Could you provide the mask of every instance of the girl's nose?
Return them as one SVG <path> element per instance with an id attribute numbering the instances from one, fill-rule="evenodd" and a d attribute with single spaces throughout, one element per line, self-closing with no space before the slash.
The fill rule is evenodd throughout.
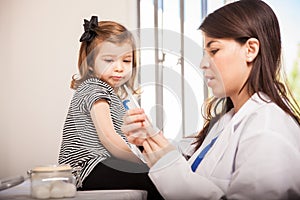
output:
<path id="1" fill-rule="evenodd" d="M 114 70 L 120 72 L 121 72 L 125 69 L 124 68 L 122 64 L 122 62 L 118 61 L 115 62 Z"/>

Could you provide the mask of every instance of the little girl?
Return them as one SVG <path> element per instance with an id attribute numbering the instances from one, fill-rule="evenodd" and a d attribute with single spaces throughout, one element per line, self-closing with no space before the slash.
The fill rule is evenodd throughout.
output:
<path id="1" fill-rule="evenodd" d="M 137 68 L 136 63 L 136 48 L 133 36 L 123 25 L 110 21 L 104 21 L 98 22 L 97 16 L 92 16 L 90 21 L 84 19 L 84 32 L 80 39 L 81 45 L 79 55 L 78 66 L 80 74 L 79 78 L 72 77 L 71 88 L 76 90 L 71 102 L 64 126 L 63 131 L 62 142 L 59 157 L 59 164 L 70 164 L 74 169 L 78 169 L 77 176 L 77 186 L 79 190 L 112 189 L 139 189 L 148 191 L 148 199 L 160 199 L 162 198 L 149 178 L 147 174 L 149 168 L 144 164 L 132 153 L 126 138 L 121 131 L 125 109 L 120 98 L 126 96 L 126 93 L 121 86 L 125 84 L 134 91 L 133 86 Z"/>

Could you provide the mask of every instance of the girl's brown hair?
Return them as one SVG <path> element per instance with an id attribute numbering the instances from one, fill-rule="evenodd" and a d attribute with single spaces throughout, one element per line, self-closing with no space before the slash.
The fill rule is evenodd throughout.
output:
<path id="1" fill-rule="evenodd" d="M 287 85 L 280 81 L 281 63 L 281 40 L 279 23 L 275 14 L 267 4 L 260 0 L 241 0 L 225 6 L 208 15 L 203 22 L 199 29 L 203 31 L 207 36 L 214 38 L 232 38 L 243 45 L 249 38 L 255 38 L 259 40 L 260 46 L 259 52 L 253 63 L 253 67 L 247 80 L 242 89 L 246 87 L 247 91 L 251 95 L 257 92 L 262 92 L 269 96 L 269 98 L 288 114 L 294 118 L 299 125 L 300 123 L 300 111 L 299 106 L 292 95 Z M 218 120 L 225 113 L 233 108 L 233 104 L 230 98 L 228 97 L 223 99 L 211 98 L 205 105 L 206 109 L 204 126 L 197 136 L 196 146 L 195 151 L 199 148 L 210 129 Z M 220 106 L 222 109 L 215 109 Z"/>
<path id="2" fill-rule="evenodd" d="M 94 38 L 90 41 L 82 41 L 79 52 L 78 67 L 80 77 L 76 79 L 76 75 L 72 75 L 71 88 L 76 90 L 80 84 L 89 78 L 96 77 L 94 73 L 90 68 L 94 69 L 95 61 L 96 57 L 99 51 L 99 45 L 103 42 L 110 42 L 116 44 L 120 44 L 127 43 L 131 44 L 133 56 L 132 69 L 132 75 L 130 79 L 126 84 L 127 86 L 135 92 L 134 85 L 137 72 L 137 56 L 136 45 L 135 40 L 131 32 L 127 30 L 124 26 L 116 22 L 110 21 L 100 21 L 96 27 L 95 26 L 93 30 L 95 34 Z M 117 91 L 120 97 L 126 97 L 126 92 L 121 88 L 117 88 Z"/>

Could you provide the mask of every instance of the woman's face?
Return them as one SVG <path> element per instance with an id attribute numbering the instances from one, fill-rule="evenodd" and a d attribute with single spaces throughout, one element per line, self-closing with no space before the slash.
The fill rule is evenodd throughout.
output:
<path id="1" fill-rule="evenodd" d="M 249 75 L 251 68 L 247 65 L 246 54 L 247 50 L 246 45 L 242 45 L 238 43 L 232 39 L 223 39 L 211 38 L 204 35 L 205 45 L 205 53 L 203 59 L 201 63 L 201 67 L 204 71 L 204 75 L 208 85 L 211 89 L 213 94 L 217 97 L 232 97 L 239 94 L 240 90 L 246 81 Z"/>
<path id="2" fill-rule="evenodd" d="M 129 80 L 132 74 L 133 56 L 133 51 L 131 45 L 128 43 L 124 43 L 119 45 L 109 42 L 104 42 L 100 45 L 100 49 L 95 61 L 95 66 L 93 70 L 97 77 L 104 81 L 114 88 L 121 86 Z"/>

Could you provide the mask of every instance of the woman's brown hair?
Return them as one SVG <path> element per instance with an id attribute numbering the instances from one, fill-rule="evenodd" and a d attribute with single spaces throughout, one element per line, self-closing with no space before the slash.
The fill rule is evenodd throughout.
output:
<path id="1" fill-rule="evenodd" d="M 203 31 L 208 36 L 214 38 L 232 38 L 243 45 L 249 38 L 256 38 L 260 44 L 260 49 L 258 54 L 253 62 L 253 66 L 249 76 L 242 88 L 246 87 L 247 91 L 251 95 L 258 92 L 263 92 L 284 111 L 295 119 L 298 124 L 300 124 L 300 111 L 299 106 L 290 91 L 287 85 L 281 82 L 281 40 L 279 23 L 275 14 L 271 8 L 267 4 L 260 0 L 240 0 L 229 4 L 215 11 L 207 16 L 202 23 L 199 29 Z M 221 99 L 213 98 L 206 102 L 205 107 L 205 122 L 203 128 L 196 137 L 197 137 L 195 151 L 199 148 L 210 129 L 220 118 L 224 114 L 233 108 L 233 104 L 229 96 Z M 220 105 L 222 109 L 215 109 Z M 284 76 L 284 81 L 286 80 Z"/>
<path id="2" fill-rule="evenodd" d="M 89 78 L 96 77 L 92 70 L 89 69 L 94 67 L 95 63 L 95 59 L 99 51 L 99 45 L 103 42 L 109 42 L 120 45 L 119 44 L 127 43 L 131 44 L 133 56 L 132 69 L 132 75 L 130 79 L 126 84 L 127 86 L 135 92 L 134 85 L 137 72 L 137 56 L 136 45 L 135 40 L 132 33 L 129 31 L 122 25 L 116 22 L 110 21 L 100 21 L 97 26 L 93 28 L 93 33 L 95 34 L 90 41 L 82 41 L 79 52 L 78 67 L 80 77 L 76 77 L 76 75 L 72 75 L 71 88 L 76 90 L 80 84 Z M 118 93 L 121 98 L 126 96 L 125 92 L 122 88 L 118 88 Z"/>

